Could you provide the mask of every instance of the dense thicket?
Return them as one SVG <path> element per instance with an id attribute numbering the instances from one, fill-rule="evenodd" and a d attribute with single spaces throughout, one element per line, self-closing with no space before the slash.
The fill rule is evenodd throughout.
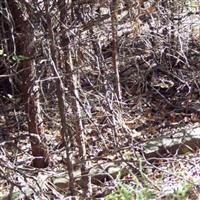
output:
<path id="1" fill-rule="evenodd" d="M 190 114 L 199 112 L 190 105 L 199 98 L 200 40 L 199 6 L 198 1 L 152 0 L 137 0 L 133 1 L 117 0 L 107 1 L 73 0 L 69 1 L 61 0 L 54 1 L 32 0 L 1 0 L 0 5 L 0 135 L 0 150 L 2 157 L 0 161 L 0 167 L 2 182 L 22 190 L 22 186 L 17 183 L 17 177 L 21 178 L 23 183 L 31 184 L 21 169 L 29 166 L 40 168 L 64 169 L 66 164 L 69 181 L 69 195 L 91 196 L 95 194 L 89 172 L 98 158 L 105 152 L 116 152 L 127 147 L 131 148 L 147 137 L 137 140 L 134 134 L 148 126 L 158 126 L 158 128 L 166 128 L 169 124 L 163 124 L 158 120 L 153 121 L 138 122 L 139 116 L 148 115 L 147 113 L 163 116 L 161 112 L 165 113 L 164 119 L 171 116 L 166 114 L 172 111 Z M 53 193 L 52 188 L 47 187 L 53 198 L 61 198 L 58 193 Z M 77 178 L 74 172 L 80 168 L 81 181 L 77 183 Z M 63 155 L 61 160 L 54 160 L 57 150 Z M 37 196 L 37 189 L 30 192 Z M 46 198 L 42 190 L 41 195 Z M 61 151 L 64 146 L 65 152 Z"/>

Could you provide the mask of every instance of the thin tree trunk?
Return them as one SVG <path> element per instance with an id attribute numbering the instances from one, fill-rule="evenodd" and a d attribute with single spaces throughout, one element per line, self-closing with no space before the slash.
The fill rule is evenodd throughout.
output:
<path id="1" fill-rule="evenodd" d="M 87 196 L 90 187 L 89 181 L 89 177 L 87 175 L 86 155 L 86 151 L 84 139 L 84 131 L 81 113 L 81 107 L 79 103 L 80 100 L 79 95 L 79 91 L 77 90 L 78 84 L 78 78 L 76 72 L 75 74 L 75 69 L 74 64 L 71 52 L 72 46 L 70 49 L 69 45 L 71 41 L 70 40 L 69 36 L 66 35 L 65 27 L 67 26 L 67 15 L 66 17 L 67 9 L 66 11 L 67 6 L 64 0 L 59 0 L 60 19 L 61 39 L 61 50 L 62 48 L 60 62 L 62 68 L 65 68 L 66 72 L 67 72 L 65 77 L 67 81 L 66 80 L 66 84 L 69 89 L 70 96 L 68 98 L 72 106 L 73 117 L 73 123 L 75 127 L 75 131 L 74 134 L 76 138 L 77 146 L 78 144 L 80 162 L 81 176 L 82 174 L 81 180 L 82 186 L 84 190 L 84 194 Z M 71 19 L 72 21 L 74 17 L 73 6 L 73 2 L 72 0 L 71 9 Z M 75 55 L 75 51 L 73 52 L 73 55 Z"/>
<path id="2" fill-rule="evenodd" d="M 28 121 L 28 130 L 30 134 L 30 138 L 32 151 L 32 154 L 34 158 L 32 163 L 34 167 L 41 168 L 47 167 L 49 163 L 49 158 L 47 146 L 45 144 L 41 139 L 41 135 L 43 134 L 43 125 L 40 110 L 39 93 L 39 89 L 36 83 L 36 77 L 35 62 L 33 58 L 34 56 L 34 30 L 31 23 L 30 17 L 28 13 L 24 14 L 18 2 L 13 0 L 9 0 L 8 4 L 15 23 L 16 41 L 16 57 L 21 55 L 32 59 L 23 60 L 18 63 L 18 68 L 21 72 L 19 74 L 20 83 L 20 87 L 22 94 Z"/>
<path id="3" fill-rule="evenodd" d="M 48 31 L 50 42 L 50 54 L 51 58 L 52 70 L 54 74 L 54 76 L 58 77 L 58 79 L 56 79 L 56 95 L 57 95 L 59 111 L 61 118 L 62 133 L 65 141 L 66 155 L 67 159 L 67 163 L 69 179 L 69 188 L 72 196 L 73 195 L 75 194 L 74 178 L 73 171 L 73 167 L 72 162 L 70 158 L 70 150 L 72 135 L 71 129 L 69 125 L 67 125 L 66 117 L 65 115 L 66 111 L 65 104 L 66 100 L 65 99 L 64 85 L 59 74 L 58 69 L 58 61 L 56 53 L 56 45 L 51 18 L 52 17 L 48 14 L 49 12 L 49 6 L 47 2 L 45 4 L 46 16 L 48 27 Z"/>
<path id="4" fill-rule="evenodd" d="M 72 85 L 71 90 L 71 94 L 76 98 L 72 98 L 72 108 L 74 115 L 74 120 L 76 133 L 75 134 L 79 152 L 80 162 L 81 176 L 82 174 L 81 180 L 81 184 L 83 188 L 85 196 L 90 196 L 92 192 L 91 188 L 90 177 L 88 176 L 87 169 L 87 163 L 86 159 L 87 159 L 86 153 L 86 149 L 84 137 L 84 129 L 82 120 L 81 107 L 79 102 L 81 101 L 79 96 L 78 85 L 78 78 L 74 65 L 71 53 L 69 50 L 69 61 L 70 65 L 69 65 L 71 73 L 71 84 L 69 85 Z M 74 54 L 76 53 L 74 52 L 73 52 Z"/>
<path id="5" fill-rule="evenodd" d="M 119 65 L 118 48 L 118 37 L 117 30 L 118 22 L 117 18 L 118 10 L 118 4 L 119 4 L 118 0 L 112 0 L 111 5 L 111 14 L 112 32 L 112 60 L 113 68 L 115 73 L 115 77 L 116 91 L 119 102 L 120 101 L 122 100 L 121 87 L 120 82 L 119 69 Z"/>

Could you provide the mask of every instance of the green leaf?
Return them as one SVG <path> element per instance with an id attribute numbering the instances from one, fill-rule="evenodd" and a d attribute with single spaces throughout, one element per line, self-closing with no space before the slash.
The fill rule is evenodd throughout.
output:
<path id="1" fill-rule="evenodd" d="M 6 54 L 5 54 L 3 49 L 0 49 L 0 57 L 6 57 L 8 55 Z"/>
<path id="2" fill-rule="evenodd" d="M 3 49 L 0 49 L 0 56 L 3 56 L 4 54 L 4 53 Z"/>
<path id="3" fill-rule="evenodd" d="M 13 54 L 12 59 L 14 62 L 18 62 L 26 60 L 29 60 L 30 58 L 30 57 L 22 55 L 14 55 Z"/>

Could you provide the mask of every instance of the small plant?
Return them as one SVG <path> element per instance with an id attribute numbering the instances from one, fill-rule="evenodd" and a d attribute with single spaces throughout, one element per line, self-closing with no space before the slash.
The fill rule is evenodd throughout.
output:
<path id="1" fill-rule="evenodd" d="M 173 196 L 172 199 L 175 200 L 187 200 L 189 195 L 189 193 L 192 189 L 193 188 L 193 184 L 191 183 L 187 183 L 182 186 L 183 187 L 178 188 L 172 196 Z"/>
<path id="2" fill-rule="evenodd" d="M 134 195 L 133 189 L 128 186 L 128 185 L 123 184 L 121 185 L 120 185 L 118 189 L 114 192 L 107 196 L 106 200 L 132 200 Z"/>
<path id="3" fill-rule="evenodd" d="M 138 200 L 146 200 L 155 199 L 155 194 L 152 190 L 148 188 L 145 188 L 143 189 L 139 192 L 135 192 L 135 196 L 134 194 L 135 198 L 133 199 Z"/>
<path id="4" fill-rule="evenodd" d="M 145 176 L 142 176 L 142 180 L 139 180 L 138 177 L 132 174 L 132 179 L 135 184 L 135 186 L 132 186 L 122 183 L 120 177 L 120 173 L 117 178 L 118 185 L 119 185 L 116 191 L 107 196 L 106 200 L 146 200 L 155 199 L 155 192 L 150 188 L 148 184 L 144 184 L 143 182 L 145 182 Z"/>
<path id="5" fill-rule="evenodd" d="M 118 189 L 114 192 L 107 196 L 106 200 L 147 200 L 154 199 L 155 197 L 155 195 L 153 191 L 148 188 L 144 188 L 140 191 L 135 190 L 129 186 L 124 184 L 122 185 L 120 185 Z"/>

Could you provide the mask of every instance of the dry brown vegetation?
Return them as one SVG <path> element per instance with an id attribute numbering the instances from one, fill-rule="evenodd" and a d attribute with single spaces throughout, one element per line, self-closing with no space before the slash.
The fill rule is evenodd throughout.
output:
<path id="1" fill-rule="evenodd" d="M 103 0 L 99 1 L 81 0 L 73 0 L 69 1 L 61 0 L 52 1 L 34 0 L 1 0 L 0 5 L 0 189 L 0 199 L 105 199 L 109 200 L 126 199 L 198 199 L 200 182 L 199 163 L 200 131 L 199 127 L 200 103 L 199 99 L 200 61 L 200 3 L 195 0 L 186 1 L 164 0 Z"/>

